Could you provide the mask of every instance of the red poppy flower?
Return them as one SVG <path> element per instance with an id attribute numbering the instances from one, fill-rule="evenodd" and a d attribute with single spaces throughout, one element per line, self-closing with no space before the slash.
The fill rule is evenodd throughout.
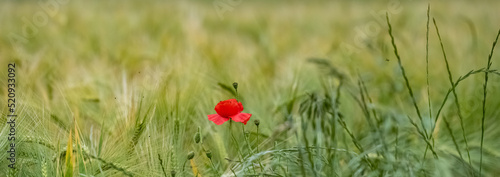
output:
<path id="1" fill-rule="evenodd" d="M 231 119 L 236 122 L 241 122 L 245 124 L 246 126 L 246 124 L 252 115 L 248 113 L 241 113 L 242 110 L 243 112 L 243 106 L 241 102 L 239 102 L 235 99 L 228 99 L 230 100 L 221 101 L 215 106 L 215 110 L 218 114 L 212 114 L 208 115 L 208 119 L 218 125 L 222 124 L 230 119 Z"/>

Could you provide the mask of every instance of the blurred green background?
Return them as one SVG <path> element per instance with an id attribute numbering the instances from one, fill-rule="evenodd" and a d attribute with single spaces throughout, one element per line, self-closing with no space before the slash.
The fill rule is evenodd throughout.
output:
<path id="1" fill-rule="evenodd" d="M 428 130 L 434 125 L 429 116 L 428 97 L 434 117 L 450 86 L 445 65 L 432 19 L 438 23 L 454 80 L 474 69 L 484 68 L 500 23 L 499 3 L 495 1 L 232 1 L 129 1 L 75 1 L 25 1 L 3 0 L 0 4 L 0 67 L 0 84 L 7 85 L 7 63 L 15 62 L 17 67 L 18 130 L 18 170 L 8 170 L 6 160 L 0 162 L 0 175 L 35 176 L 63 176 L 72 171 L 72 176 L 121 176 L 129 173 L 135 176 L 163 176 L 175 170 L 179 176 L 195 176 L 194 168 L 203 176 L 233 175 L 232 168 L 237 169 L 238 175 L 252 175 L 305 176 L 297 170 L 275 171 L 279 163 L 305 167 L 298 154 L 287 154 L 288 163 L 283 163 L 268 155 L 262 156 L 261 173 L 248 171 L 224 158 L 236 159 L 238 154 L 228 132 L 229 124 L 218 126 L 208 121 L 206 115 L 215 113 L 213 107 L 220 101 L 235 97 L 223 87 L 239 82 L 238 93 L 247 113 L 254 114 L 245 130 L 250 131 L 249 148 L 241 147 L 250 158 L 258 145 L 261 150 L 286 149 L 303 145 L 301 136 L 321 137 L 335 139 L 329 148 L 342 148 L 361 154 L 340 125 L 334 124 L 336 135 L 325 135 L 304 127 L 300 120 L 306 119 L 300 108 L 309 95 L 335 93 L 341 79 L 331 75 L 333 71 L 343 76 L 339 109 L 349 129 L 366 149 L 375 149 L 365 154 L 381 165 L 365 171 L 358 164 L 362 155 L 330 158 L 318 174 L 308 169 L 306 176 L 478 176 L 479 166 L 484 73 L 476 74 L 463 81 L 457 88 L 472 164 L 468 160 L 459 117 L 451 94 L 441 114 L 446 116 L 464 158 L 459 158 L 451 137 L 440 118 L 437 122 L 433 140 L 440 159 L 433 159 L 425 144 L 408 120 L 407 115 L 418 121 L 391 45 L 385 15 L 387 11 L 392 23 L 394 36 L 408 77 Z M 500 150 L 499 135 L 500 79 L 498 74 L 489 74 L 482 173 L 486 176 L 499 175 Z M 363 81 L 372 100 L 368 107 L 378 113 L 377 128 L 387 140 L 392 154 L 401 154 L 390 158 L 377 152 L 380 137 L 371 133 L 363 111 L 358 104 L 361 99 L 358 84 L 359 79 Z M 426 29 L 428 4 L 432 5 L 429 37 L 429 72 L 430 94 L 426 91 Z M 199 126 L 205 147 L 214 153 L 215 170 L 193 138 Z M 7 149 L 6 104 L 1 100 L 2 122 L 0 148 Z M 70 170 L 66 170 L 68 143 L 76 148 Z M 196 151 L 195 159 L 187 164 L 186 171 L 180 172 L 188 151 Z M 241 146 L 247 138 L 233 123 L 234 133 Z M 500 68 L 499 55 L 494 53 L 492 69 Z M 0 97 L 7 101 L 7 89 L 0 89 Z M 251 122 L 255 119 L 261 120 L 259 131 Z M 0 153 L 1 159 L 5 159 L 7 153 Z M 157 153 L 164 159 L 160 165 Z"/>

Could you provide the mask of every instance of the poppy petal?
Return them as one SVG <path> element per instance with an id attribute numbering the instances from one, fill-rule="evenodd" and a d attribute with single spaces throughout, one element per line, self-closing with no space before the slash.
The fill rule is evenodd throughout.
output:
<path id="1" fill-rule="evenodd" d="M 243 106 L 241 105 L 241 101 L 239 104 L 236 99 L 230 99 L 228 100 L 221 101 L 215 106 L 215 110 L 217 113 L 218 114 L 223 117 L 228 117 L 236 114 L 242 111 L 243 110 Z"/>
<path id="2" fill-rule="evenodd" d="M 225 122 L 229 120 L 229 118 L 225 118 L 221 116 L 220 116 L 217 114 L 210 114 L 209 116 L 208 114 L 208 119 L 218 125 L 222 125 Z"/>
<path id="3" fill-rule="evenodd" d="M 246 126 L 246 124 L 249 120 L 252 115 L 253 114 L 245 113 L 239 113 L 230 117 L 233 121 L 237 122 L 241 122 L 245 124 Z"/>

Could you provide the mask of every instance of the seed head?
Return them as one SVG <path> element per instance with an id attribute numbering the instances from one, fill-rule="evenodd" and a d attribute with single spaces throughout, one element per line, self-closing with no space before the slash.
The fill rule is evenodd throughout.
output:
<path id="1" fill-rule="evenodd" d="M 260 124 L 260 122 L 257 118 L 255 121 L 254 119 L 254 124 L 257 126 L 261 125 Z"/>
<path id="2" fill-rule="evenodd" d="M 236 91 L 238 87 L 238 84 L 239 83 L 235 82 L 234 81 L 233 86 L 235 89 Z"/>
<path id="3" fill-rule="evenodd" d="M 199 132 L 198 132 L 194 135 L 194 139 L 195 143 L 199 143 L 201 139 L 201 136 Z"/>
<path id="4" fill-rule="evenodd" d="M 212 153 L 209 149 L 206 153 L 206 155 L 210 160 L 212 157 Z"/>
<path id="5" fill-rule="evenodd" d="M 194 158 L 195 154 L 193 151 L 190 151 L 187 156 L 187 159 L 190 160 Z"/>

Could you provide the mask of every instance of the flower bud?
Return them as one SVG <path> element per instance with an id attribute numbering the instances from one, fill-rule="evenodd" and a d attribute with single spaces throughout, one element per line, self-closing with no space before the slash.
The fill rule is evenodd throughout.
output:
<path id="1" fill-rule="evenodd" d="M 236 91 L 238 87 L 238 84 L 239 83 L 235 82 L 234 81 L 233 86 L 235 89 Z"/>
<path id="2" fill-rule="evenodd" d="M 194 135 L 194 139 L 195 143 L 199 143 L 201 139 L 200 133 L 198 132 Z"/>
<path id="3" fill-rule="evenodd" d="M 212 157 L 212 153 L 209 149 L 206 153 L 206 155 L 210 160 Z"/>
<path id="4" fill-rule="evenodd" d="M 193 151 L 190 151 L 187 156 L 187 159 L 190 160 L 194 158 L 195 154 Z"/>
<path id="5" fill-rule="evenodd" d="M 261 125 L 260 124 L 260 122 L 257 118 L 255 121 L 254 119 L 254 124 L 257 126 Z"/>

